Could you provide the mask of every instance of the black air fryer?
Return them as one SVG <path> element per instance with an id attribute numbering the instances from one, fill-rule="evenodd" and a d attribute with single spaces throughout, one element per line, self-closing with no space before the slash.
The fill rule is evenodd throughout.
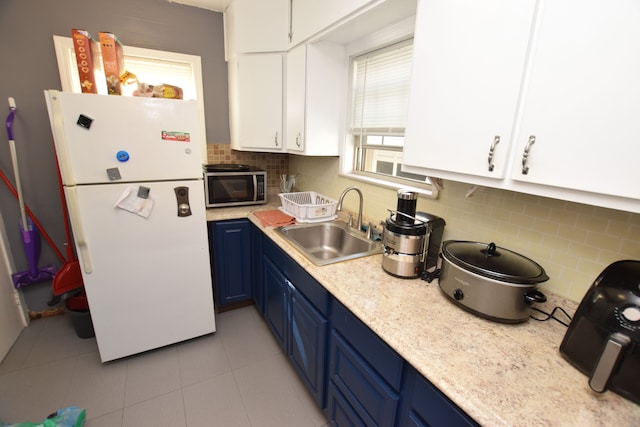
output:
<path id="1" fill-rule="evenodd" d="M 580 304 L 560 346 L 560 352 L 566 359 L 581 371 L 590 377 L 589 382 L 590 387 L 597 392 L 603 392 L 608 389 L 639 404 L 640 402 L 640 261 L 627 260 L 615 262 L 607 267 L 594 282 Z"/>

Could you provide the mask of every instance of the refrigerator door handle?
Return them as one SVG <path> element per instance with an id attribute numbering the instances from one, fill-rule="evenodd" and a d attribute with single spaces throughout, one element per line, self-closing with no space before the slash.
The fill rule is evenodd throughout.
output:
<path id="1" fill-rule="evenodd" d="M 45 98 L 50 117 L 54 119 L 50 119 L 51 129 L 54 136 L 55 147 L 55 151 L 58 159 L 59 167 L 63 180 L 64 185 L 72 185 L 75 183 L 73 174 L 71 172 L 71 163 L 68 150 L 68 145 L 65 139 L 64 120 L 64 115 L 60 99 L 60 92 L 56 90 L 45 91 Z"/>
<path id="2" fill-rule="evenodd" d="M 66 194 L 70 220 L 79 254 L 80 262 L 81 262 L 84 273 L 89 274 L 92 272 L 92 265 L 87 242 L 80 218 L 78 206 L 76 187 L 66 187 Z"/>

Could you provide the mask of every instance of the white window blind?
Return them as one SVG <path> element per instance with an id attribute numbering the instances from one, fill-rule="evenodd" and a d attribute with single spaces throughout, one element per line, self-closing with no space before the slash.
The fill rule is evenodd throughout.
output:
<path id="1" fill-rule="evenodd" d="M 353 62 L 352 131 L 354 135 L 403 135 L 407 116 L 412 54 L 412 39 L 356 57 Z"/>

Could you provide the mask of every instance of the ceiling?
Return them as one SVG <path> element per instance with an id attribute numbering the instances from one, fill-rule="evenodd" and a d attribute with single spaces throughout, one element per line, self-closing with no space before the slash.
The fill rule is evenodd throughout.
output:
<path id="1" fill-rule="evenodd" d="M 231 1 L 232 0 L 167 0 L 170 2 L 183 4 L 202 8 L 220 12 L 223 12 Z"/>

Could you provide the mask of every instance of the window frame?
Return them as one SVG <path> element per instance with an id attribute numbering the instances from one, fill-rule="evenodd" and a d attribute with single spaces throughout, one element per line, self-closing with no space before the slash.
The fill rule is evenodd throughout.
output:
<path id="1" fill-rule="evenodd" d="M 343 177 L 391 189 L 405 188 L 414 191 L 424 198 L 438 199 L 439 188 L 431 183 L 431 178 L 425 184 L 416 181 L 356 170 L 355 165 L 357 153 L 357 136 L 351 132 L 351 112 L 353 92 L 350 82 L 348 86 L 347 112 L 345 122 L 345 136 L 341 144 L 340 167 L 339 174 Z M 351 59 L 379 49 L 384 48 L 414 37 L 415 17 L 411 17 L 354 41 L 346 45 L 346 55 L 350 65 L 349 78 L 351 83 Z"/>

